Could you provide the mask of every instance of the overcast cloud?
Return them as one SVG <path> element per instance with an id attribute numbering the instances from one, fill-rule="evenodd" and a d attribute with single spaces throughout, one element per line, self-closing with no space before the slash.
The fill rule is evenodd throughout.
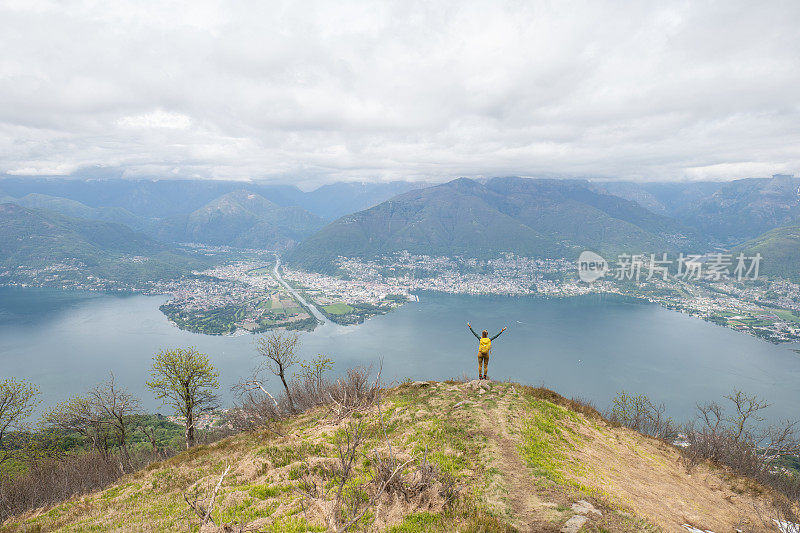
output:
<path id="1" fill-rule="evenodd" d="M 452 2 L 264 2 L 195 0 L 184 4 L 161 1 L 60 2 L 0 0 L 0 173 L 64 175 L 99 165 L 126 176 L 173 176 L 230 179 L 261 178 L 309 184 L 345 179 L 444 179 L 457 176 L 509 175 L 602 177 L 651 180 L 726 179 L 800 171 L 800 2 Z"/>

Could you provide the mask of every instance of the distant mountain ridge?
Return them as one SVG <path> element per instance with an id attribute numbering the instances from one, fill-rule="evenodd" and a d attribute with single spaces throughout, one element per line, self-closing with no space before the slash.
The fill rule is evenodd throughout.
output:
<path id="1" fill-rule="evenodd" d="M 282 207 L 251 191 L 241 189 L 226 194 L 185 216 L 181 216 L 163 221 L 154 233 L 162 240 L 184 242 L 193 242 L 217 245 L 224 245 L 242 248 L 288 248 L 322 227 L 324 223 L 323 219 L 299 207 Z"/>
<path id="2" fill-rule="evenodd" d="M 141 231 L 147 229 L 149 224 L 147 219 L 140 217 L 121 207 L 90 207 L 78 201 L 36 193 L 30 193 L 18 199 L 7 199 L 14 203 L 32 209 L 46 209 L 69 217 L 118 223 L 123 224 L 135 230 Z"/>
<path id="3" fill-rule="evenodd" d="M 385 182 L 337 182 L 306 192 L 293 185 L 270 184 L 252 181 L 176 180 L 82 179 L 74 178 L 6 177 L 0 179 L 0 197 L 11 201 L 33 194 L 62 198 L 79 202 L 90 208 L 121 208 L 140 217 L 158 219 L 190 214 L 218 198 L 241 189 L 246 189 L 265 198 L 282 207 L 300 207 L 330 221 L 346 214 L 373 206 L 398 194 L 425 185 L 420 183 L 403 181 Z"/>
<path id="4" fill-rule="evenodd" d="M 779 227 L 800 224 L 800 179 L 787 175 L 776 175 L 771 178 L 753 178 L 738 180 L 724 184 L 713 194 L 696 202 L 677 213 L 683 221 L 712 238 L 723 244 L 737 244 Z"/>
<path id="5" fill-rule="evenodd" d="M 693 181 L 685 182 L 642 182 L 620 181 L 593 182 L 593 187 L 597 190 L 639 203 L 643 207 L 657 214 L 674 217 L 678 217 L 693 205 L 715 193 L 724 186 L 726 182 Z"/>
<path id="6" fill-rule="evenodd" d="M 167 245 L 158 242 L 121 224 L 72 218 L 48 211 L 25 208 L 13 203 L 0 204 L 0 281 L 26 281 L 26 277 L 20 277 L 21 271 L 43 269 L 62 263 L 80 266 L 67 274 L 72 280 L 85 280 L 90 276 L 126 283 L 136 283 L 178 276 L 192 269 L 205 267 L 206 262 L 182 253 Z"/>
<path id="7" fill-rule="evenodd" d="M 490 257 L 504 252 L 533 257 L 575 257 L 584 248 L 607 254 L 673 251 L 680 245 L 685 249 L 698 246 L 700 239 L 689 229 L 669 218 L 652 213 L 634 202 L 593 190 L 587 181 L 512 178 L 492 178 L 484 184 L 464 177 L 444 184 L 402 194 L 375 207 L 339 218 L 299 245 L 287 256 L 290 263 L 313 270 L 330 271 L 337 256 L 374 257 L 403 250 L 421 254 Z"/>
<path id="8" fill-rule="evenodd" d="M 398 181 L 377 183 L 363 182 L 341 182 L 324 185 L 307 193 L 304 193 L 304 197 L 297 200 L 297 204 L 327 220 L 333 220 L 347 214 L 359 211 L 376 205 L 399 194 L 426 187 L 430 184 L 416 182 Z"/>
<path id="9" fill-rule="evenodd" d="M 299 243 L 298 249 L 287 254 L 287 261 L 312 269 L 328 269 L 337 255 L 371 257 L 402 250 L 426 254 L 489 257 L 506 251 L 533 257 L 570 257 L 587 248 L 612 257 L 619 253 L 706 252 L 715 248 L 752 247 L 758 238 L 771 243 L 773 257 L 791 259 L 774 244 L 793 245 L 775 229 L 800 226 L 800 179 L 785 175 L 721 182 L 654 183 L 512 178 L 460 179 L 434 186 L 409 182 L 367 183 L 332 183 L 306 193 L 293 186 L 251 182 L 88 180 L 35 178 L 0 178 L 0 201 L 75 219 L 122 224 L 155 240 L 169 243 L 192 242 L 235 247 L 288 250 Z M 326 218 L 342 215 L 325 227 Z M 779 269 L 791 273 L 791 264 Z"/>

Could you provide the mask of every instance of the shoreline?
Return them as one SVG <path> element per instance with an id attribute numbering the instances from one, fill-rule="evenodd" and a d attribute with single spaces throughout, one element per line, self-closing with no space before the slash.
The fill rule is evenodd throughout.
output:
<path id="1" fill-rule="evenodd" d="M 308 331 L 313 331 L 327 322 L 331 322 L 341 327 L 350 327 L 357 326 L 374 317 L 388 314 L 393 310 L 409 303 L 418 303 L 421 295 L 434 294 L 466 296 L 478 298 L 484 297 L 525 298 L 547 300 L 551 299 L 610 298 L 620 301 L 658 305 L 668 310 L 677 312 L 735 331 L 747 334 L 774 345 L 790 345 L 800 343 L 800 336 L 793 339 L 781 339 L 771 338 L 765 334 L 759 334 L 748 328 L 739 328 L 717 322 L 711 317 L 693 313 L 686 309 L 666 304 L 657 298 L 614 291 L 599 291 L 580 294 L 560 294 L 533 292 L 527 294 L 456 291 L 446 291 L 424 289 L 416 291 L 408 290 L 408 296 L 416 298 L 416 302 L 410 298 L 394 307 L 371 314 L 353 323 L 342 323 L 330 317 L 314 304 L 309 304 L 325 318 L 321 320 L 312 313 L 308 313 L 317 321 Z M 0 289 L 7 289 L 22 291 L 33 290 L 63 293 L 78 293 L 105 294 L 119 297 L 140 296 L 172 296 L 169 291 L 149 291 L 140 289 L 84 288 L 21 285 L 13 284 L 0 284 Z M 305 328 L 288 328 L 284 325 L 267 328 L 262 331 L 255 331 L 237 327 L 235 331 L 217 334 L 204 332 L 190 327 L 182 327 L 169 317 L 163 310 L 159 309 L 160 314 L 165 317 L 172 327 L 192 333 L 217 337 L 255 335 L 274 329 L 307 329 Z M 281 277 L 279 282 L 296 297 L 295 290 Z M 304 310 L 309 311 L 308 304 L 296 300 Z"/>

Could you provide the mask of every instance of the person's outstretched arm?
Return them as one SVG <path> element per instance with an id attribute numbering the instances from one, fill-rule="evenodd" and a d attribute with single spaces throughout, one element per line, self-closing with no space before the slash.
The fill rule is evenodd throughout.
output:
<path id="1" fill-rule="evenodd" d="M 500 332 L 495 335 L 496 336 L 491 337 L 491 340 L 494 340 L 502 334 L 507 328 L 505 327 L 503 327 Z"/>
<path id="2" fill-rule="evenodd" d="M 467 325 L 469 329 L 476 338 L 480 339 L 480 337 L 472 328 L 470 324 L 471 323 L 467 323 Z"/>

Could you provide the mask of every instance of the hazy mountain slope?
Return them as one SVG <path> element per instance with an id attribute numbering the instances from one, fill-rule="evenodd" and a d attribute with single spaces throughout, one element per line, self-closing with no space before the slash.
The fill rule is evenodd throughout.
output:
<path id="1" fill-rule="evenodd" d="M 746 179 L 734 181 L 726 184 L 710 196 L 694 203 L 678 213 L 682 221 L 724 244 L 735 244 L 757 236 L 777 227 L 800 224 L 800 178 L 782 175 L 777 175 L 769 179 Z"/>
<path id="2" fill-rule="evenodd" d="M 174 180 L 83 179 L 75 178 L 44 178 L 27 177 L 23 178 L 6 178 L 0 182 L 8 194 L 19 197 L 34 193 L 65 198 L 80 202 L 90 207 L 121 207 L 143 217 L 162 217 L 182 213 L 188 213 L 239 185 L 230 182 Z"/>
<path id="3" fill-rule="evenodd" d="M 595 190 L 601 191 L 633 201 L 655 213 L 672 217 L 676 216 L 690 206 L 713 194 L 726 184 L 722 182 L 647 182 L 611 181 L 594 183 L 592 185 Z"/>
<path id="4" fill-rule="evenodd" d="M 489 257 L 504 251 L 514 251 L 522 255 L 535 256 L 564 255 L 568 250 L 532 228 L 497 210 L 486 198 L 491 195 L 484 186 L 472 180 L 460 179 L 442 185 L 411 191 L 369 209 L 340 218 L 300 244 L 288 257 L 289 261 L 310 269 L 329 270 L 332 262 L 338 255 L 349 256 L 372 257 L 403 250 L 421 254 Z"/>
<path id="5" fill-rule="evenodd" d="M 1 198 L 4 194 L 10 197 L 20 198 L 30 194 L 38 194 L 74 200 L 92 208 L 122 208 L 144 218 L 167 218 L 179 215 L 187 215 L 203 207 L 221 196 L 244 188 L 284 207 L 300 207 L 324 218 L 331 219 L 373 206 L 398 194 L 422 186 L 422 184 L 401 181 L 386 183 L 365 183 L 339 182 L 326 185 L 306 193 L 293 185 L 270 184 L 250 181 L 178 180 L 83 179 L 77 178 L 7 177 L 0 180 Z"/>
<path id="6" fill-rule="evenodd" d="M 781 277 L 795 281 L 800 281 L 800 226 L 789 226 L 771 230 L 733 249 L 732 254 L 744 253 L 748 257 L 754 257 L 756 253 L 760 253 L 762 257 L 760 272 L 768 275 Z"/>
<path id="7" fill-rule="evenodd" d="M 139 216 L 151 218 L 161 218 L 182 214 L 187 214 L 202 207 L 218 197 L 241 188 L 250 182 L 203 180 L 156 180 L 49 178 L 26 177 L 0 179 L 0 186 L 10 195 L 19 198 L 31 193 L 35 193 L 65 198 L 80 202 L 90 207 L 116 207 L 123 208 Z M 261 195 L 267 193 L 277 204 L 290 205 L 292 196 L 304 194 L 294 186 L 274 185 L 265 185 L 258 191 Z"/>
<path id="8" fill-rule="evenodd" d="M 201 243 L 239 247 L 281 248 L 290 246 L 309 235 L 323 226 L 322 219 L 298 207 L 282 207 L 248 190 L 238 190 L 222 196 L 186 216 L 173 218 L 163 222 L 158 229 L 157 235 L 164 240 Z"/>
<path id="9" fill-rule="evenodd" d="M 32 193 L 14 201 L 21 206 L 33 209 L 44 209 L 56 212 L 69 217 L 112 222 L 122 224 L 136 230 L 144 230 L 150 226 L 148 220 L 138 216 L 123 208 L 117 207 L 105 207 L 93 208 L 74 200 L 35 193 Z"/>
<path id="10" fill-rule="evenodd" d="M 353 530 L 398 532 L 507 531 L 559 532 L 569 520 L 583 522 L 583 531 L 644 532 L 685 532 L 684 524 L 711 531 L 768 531 L 771 526 L 770 490 L 705 462 L 687 468 L 677 448 L 622 427 L 609 424 L 594 411 L 546 390 L 499 382 L 431 382 L 419 387 L 408 384 L 381 392 L 380 415 L 375 405 L 339 420 L 328 406 L 286 419 L 275 428 L 242 433 L 210 445 L 199 446 L 123 478 L 106 489 L 11 519 L 1 526 L 9 532 L 74 528 L 96 531 L 184 531 L 197 528 L 200 520 L 189 511 L 183 494 L 196 494 L 204 502 L 215 485 L 221 483 L 212 517 L 216 527 L 206 526 L 201 531 L 223 531 L 222 523 L 252 531 L 325 531 L 324 504 L 316 505 L 304 500 L 302 488 L 325 486 L 323 472 L 337 468 L 337 437 L 363 423 L 368 437 L 357 451 L 350 488 L 372 494 L 376 457 L 388 462 L 390 453 L 401 462 L 410 461 L 394 486 L 413 489 L 382 494 L 377 514 Z M 415 485 L 424 456 L 432 472 L 426 485 Z M 451 505 L 447 505 L 449 478 L 457 488 Z M 220 481 L 222 473 L 228 465 L 231 471 Z"/>
<path id="11" fill-rule="evenodd" d="M 415 182 L 396 181 L 385 183 L 353 182 L 341 182 L 325 185 L 305 194 L 303 198 L 297 198 L 298 205 L 324 218 L 332 220 L 348 214 L 363 210 L 374 206 L 395 196 L 411 190 L 427 187 L 428 184 Z"/>
<path id="12" fill-rule="evenodd" d="M 559 241 L 566 242 L 581 248 L 594 247 L 615 252 L 656 252 L 672 250 L 679 246 L 683 249 L 696 248 L 701 240 L 692 229 L 682 226 L 675 219 L 655 214 L 634 202 L 593 190 L 588 182 L 576 180 L 537 180 L 517 178 L 495 178 L 486 183 L 487 189 L 496 193 L 498 209 Z"/>
<path id="13" fill-rule="evenodd" d="M 4 270 L 2 277 L 6 281 L 18 280 L 22 271 L 33 269 L 46 269 L 58 264 L 65 264 L 73 268 L 61 268 L 66 274 L 58 274 L 61 277 L 84 279 L 90 275 L 115 281 L 136 282 L 178 275 L 192 268 L 203 266 L 201 261 L 176 252 L 169 247 L 155 241 L 120 224 L 71 218 L 49 211 L 28 209 L 13 203 L 0 204 L 0 269 Z"/>
<path id="14" fill-rule="evenodd" d="M 505 178 L 490 179 L 485 185 L 463 178 L 441 185 L 406 193 L 370 209 L 340 218 L 300 244 L 288 257 L 289 262 L 308 269 L 329 271 L 337 255 L 371 257 L 402 250 L 423 254 L 489 257 L 505 252 L 532 257 L 575 257 L 583 249 L 589 248 L 604 254 L 666 252 L 693 243 L 684 237 L 688 230 L 672 220 L 652 213 L 632 202 L 591 191 L 586 182 Z"/>

